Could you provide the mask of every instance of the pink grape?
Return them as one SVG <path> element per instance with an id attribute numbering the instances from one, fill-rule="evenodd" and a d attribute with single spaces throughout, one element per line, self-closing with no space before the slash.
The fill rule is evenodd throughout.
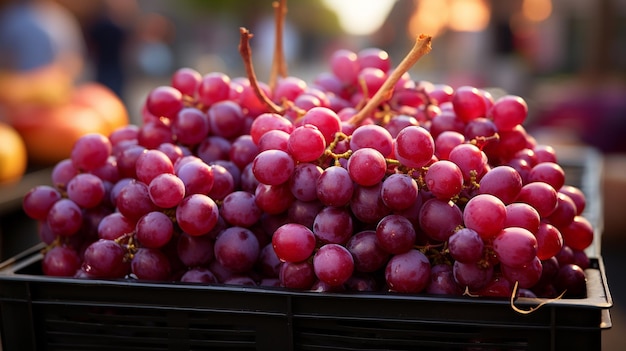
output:
<path id="1" fill-rule="evenodd" d="M 526 229 L 533 233 L 537 233 L 539 228 L 541 219 L 536 209 L 530 205 L 525 203 L 513 203 L 506 205 L 506 219 L 503 227 L 521 227 Z"/>
<path id="2" fill-rule="evenodd" d="M 48 213 L 46 220 L 48 226 L 53 233 L 60 236 L 71 236 L 77 234 L 81 227 L 83 219 L 83 215 L 79 206 L 70 199 L 62 198 L 52 205 Z"/>
<path id="3" fill-rule="evenodd" d="M 318 279 L 331 286 L 338 286 L 346 282 L 350 277 L 354 270 L 354 261 L 349 251 L 343 245 L 329 243 L 320 247 L 313 257 L 313 264 L 314 272 Z"/>
<path id="4" fill-rule="evenodd" d="M 446 241 L 463 223 L 463 213 L 457 205 L 450 201 L 433 198 L 425 201 L 422 205 L 419 211 L 418 218 L 420 227 L 427 237 L 436 241 L 441 242 Z"/>
<path id="5" fill-rule="evenodd" d="M 386 206 L 393 210 L 403 210 L 412 206 L 417 200 L 419 188 L 416 181 L 411 177 L 405 174 L 396 173 L 398 174 L 392 174 L 383 180 L 381 188 L 381 198 Z"/>
<path id="6" fill-rule="evenodd" d="M 462 228 L 450 236 L 448 240 L 448 248 L 451 256 L 457 261 L 467 263 L 477 262 L 483 257 L 484 242 L 477 232 L 468 228 Z"/>
<path id="7" fill-rule="evenodd" d="M 94 170 L 104 165 L 112 151 L 112 145 L 109 139 L 104 135 L 97 133 L 90 133 L 80 137 L 72 147 L 70 157 L 72 164 L 75 169 L 82 171 L 89 171 Z"/>
<path id="8" fill-rule="evenodd" d="M 417 250 L 411 249 L 410 251 L 395 255 L 390 259 L 385 268 L 385 279 L 391 291 L 403 293 L 418 293 L 423 291 L 430 282 L 431 265 L 428 259 L 424 254 Z"/>
<path id="9" fill-rule="evenodd" d="M 395 155 L 397 160 L 407 167 L 418 168 L 425 166 L 429 162 L 430 162 L 434 154 L 434 140 L 430 133 L 424 128 L 416 126 L 408 126 L 401 130 L 398 134 L 395 140 Z"/>
<path id="10" fill-rule="evenodd" d="M 259 153 L 254 159 L 252 163 L 252 170 L 257 180 L 262 183 L 270 185 L 277 185 L 287 182 L 294 172 L 295 166 L 295 162 L 287 152 L 279 150 L 267 150 Z"/>
<path id="11" fill-rule="evenodd" d="M 293 174 L 289 181 L 289 185 L 291 192 L 296 199 L 303 201 L 312 201 L 317 199 L 317 188 L 316 184 L 321 175 L 325 171 L 320 167 L 310 163 L 300 163 L 295 165 Z"/>
<path id="12" fill-rule="evenodd" d="M 150 248 L 139 248 L 133 256 L 131 263 L 131 272 L 140 280 L 163 281 L 169 280 L 172 269 L 171 264 L 167 256 L 163 252 L 158 249 Z"/>
<path id="13" fill-rule="evenodd" d="M 261 218 L 262 212 L 260 208 L 256 204 L 254 195 L 244 191 L 235 191 L 226 196 L 223 201 L 220 213 L 225 220 L 233 226 L 250 227 Z"/>
<path id="14" fill-rule="evenodd" d="M 463 288 L 467 288 L 471 291 L 480 289 L 486 286 L 491 280 L 494 275 L 494 271 L 493 266 L 489 266 L 485 267 L 480 265 L 477 263 L 463 263 L 459 261 L 455 261 L 453 264 L 453 273 L 455 281 Z"/>
<path id="15" fill-rule="evenodd" d="M 153 178 L 148 186 L 148 191 L 151 201 L 157 206 L 161 208 L 172 208 L 176 206 L 181 202 L 185 195 L 185 184 L 178 176 L 168 173 L 163 173 Z"/>
<path id="16" fill-rule="evenodd" d="M 211 166 L 201 161 L 193 160 L 182 165 L 181 164 L 175 174 L 182 182 L 184 185 L 184 192 L 186 196 L 194 194 L 208 194 L 213 189 L 214 183 L 214 175 Z"/>
<path id="17" fill-rule="evenodd" d="M 129 265 L 125 260 L 126 252 L 124 248 L 114 241 L 110 240 L 101 239 L 87 246 L 84 253 L 82 269 L 90 276 L 101 278 L 123 278 L 129 273 L 130 269 Z"/>
<path id="18" fill-rule="evenodd" d="M 355 270 L 359 272 L 374 272 L 383 267 L 387 262 L 390 256 L 390 254 L 379 245 L 375 230 L 366 230 L 354 234 L 349 239 L 345 246 L 352 255 L 354 260 Z"/>
<path id="19" fill-rule="evenodd" d="M 68 182 L 67 187 L 67 192 L 68 198 L 83 208 L 92 208 L 101 204 L 105 196 L 105 186 L 102 180 L 96 176 L 88 173 L 82 173 L 77 175 Z"/>
<path id="20" fill-rule="evenodd" d="M 260 253 L 260 247 L 257 237 L 249 229 L 233 226 L 226 229 L 219 234 L 215 242 L 214 250 L 216 260 L 224 267 L 234 273 L 241 273 L 249 271 L 255 263 Z"/>
<path id="21" fill-rule="evenodd" d="M 197 89 L 198 101 L 206 107 L 209 107 L 218 102 L 227 99 L 230 93 L 230 85 L 231 79 L 226 74 L 219 72 L 211 72 L 204 75 L 201 80 Z"/>
<path id="22" fill-rule="evenodd" d="M 81 264 L 81 260 L 77 252 L 72 248 L 65 246 L 55 246 L 45 253 L 43 259 L 42 264 L 43 274 L 50 276 L 59 276 L 72 277 L 80 268 Z"/>
<path id="23" fill-rule="evenodd" d="M 481 95 L 480 91 L 476 88 L 468 86 L 461 86 L 456 89 L 453 94 L 451 100 L 456 114 L 462 121 L 467 122 L 476 118 L 486 116 L 487 108 L 485 101 Z"/>
<path id="24" fill-rule="evenodd" d="M 326 207 L 319 211 L 314 220 L 312 229 L 318 242 L 325 243 L 345 244 L 353 234 L 353 222 L 350 211 L 345 208 L 335 207 Z"/>
<path id="25" fill-rule="evenodd" d="M 570 224 L 560 229 L 563 239 L 564 244 L 575 250 L 584 250 L 592 244 L 594 236 L 594 229 L 589 220 L 581 216 L 575 216 Z"/>
<path id="26" fill-rule="evenodd" d="M 295 199 L 290 191 L 288 183 L 286 183 L 275 185 L 270 185 L 259 183 L 256 188 L 254 193 L 255 199 L 255 203 L 259 209 L 261 209 L 265 214 L 274 215 L 281 214 L 287 211 Z"/>
<path id="27" fill-rule="evenodd" d="M 198 87 L 203 76 L 197 71 L 191 68 L 185 67 L 176 70 L 172 75 L 171 82 L 171 86 L 177 89 L 184 95 L 191 97 L 195 97 Z"/>
<path id="28" fill-rule="evenodd" d="M 161 212 L 153 211 L 141 217 L 136 224 L 136 238 L 143 247 L 152 248 L 160 248 L 166 245 L 174 235 L 174 229 L 172 221 L 168 216 Z"/>
<path id="29" fill-rule="evenodd" d="M 349 203 L 352 198 L 353 192 L 354 191 L 353 182 L 347 170 L 340 166 L 331 166 L 324 170 L 316 181 L 316 191 L 318 199 L 324 204 L 328 206 L 343 206 Z"/>
<path id="30" fill-rule="evenodd" d="M 310 289 L 315 281 L 316 277 L 314 272 L 313 263 L 308 261 L 302 261 L 297 263 L 285 262 L 280 265 L 279 278 L 281 286 L 292 289 L 299 289 L 306 290 Z"/>
<path id="31" fill-rule="evenodd" d="M 506 208 L 504 203 L 498 198 L 492 195 L 486 194 L 479 194 L 470 199 L 466 205 L 463 212 L 463 220 L 466 227 L 475 230 L 484 239 L 490 239 L 498 235 L 504 226 L 506 218 Z"/>
<path id="32" fill-rule="evenodd" d="M 236 102 L 229 100 L 224 100 L 215 103 L 208 109 L 207 114 L 210 133 L 214 136 L 222 137 L 228 139 L 238 137 L 246 132 L 246 117 L 241 107 Z"/>
<path id="33" fill-rule="evenodd" d="M 296 162 L 312 162 L 322 156 L 327 145 L 323 134 L 318 128 L 310 124 L 304 124 L 294 129 L 289 138 L 287 147 L 289 153 Z"/>
<path id="34" fill-rule="evenodd" d="M 217 204 L 208 196 L 201 194 L 193 194 L 184 198 L 176 208 L 175 215 L 177 223 L 183 231 L 191 235 L 203 235 L 209 233 L 215 226 L 217 224 L 219 212 Z"/>
<path id="35" fill-rule="evenodd" d="M 557 191 L 550 185 L 543 182 L 534 182 L 526 184 L 522 187 L 515 202 L 524 202 L 534 207 L 542 218 L 546 218 L 555 211 L 557 204 Z"/>
<path id="36" fill-rule="evenodd" d="M 282 261 L 291 262 L 300 262 L 305 260 L 312 255 L 316 244 L 315 235 L 310 229 L 303 225 L 295 223 L 287 223 L 276 230 L 272 237 L 272 245 L 276 254 Z"/>
<path id="37" fill-rule="evenodd" d="M 385 175 L 387 168 L 386 162 L 384 157 L 378 150 L 371 148 L 362 148 L 353 152 L 348 161 L 347 166 L 348 172 L 352 180 L 358 184 L 364 186 L 371 186 L 380 183 Z"/>
<path id="38" fill-rule="evenodd" d="M 505 228 L 493 239 L 493 248 L 499 261 L 503 264 L 512 267 L 520 267 L 529 263 L 536 257 L 537 251 L 537 239 L 533 234 L 524 228 L 516 227 L 511 227 L 509 228 Z"/>
<path id="39" fill-rule="evenodd" d="M 424 178 L 427 188 L 438 198 L 444 200 L 448 200 L 459 194 L 463 186 L 463 175 L 460 168 L 453 162 L 445 160 L 439 160 L 430 165 Z"/>
<path id="40" fill-rule="evenodd" d="M 519 174 L 513 167 L 502 165 L 493 168 L 482 177 L 479 183 L 479 192 L 482 194 L 490 194 L 496 196 L 506 204 L 512 203 L 517 197 L 523 185 L 521 176 Z"/>
<path id="41" fill-rule="evenodd" d="M 145 184 L 150 184 L 153 178 L 164 173 L 174 173 L 174 167 L 169 157 L 161 151 L 154 149 L 141 153 L 136 160 L 136 178 Z"/>
<path id="42" fill-rule="evenodd" d="M 208 235 L 196 236 L 185 233 L 181 233 L 176 242 L 176 251 L 179 258 L 184 265 L 188 267 L 194 267 L 207 265 L 214 259 L 214 239 Z"/>
<path id="43" fill-rule="evenodd" d="M 389 131 L 383 127 L 375 124 L 371 124 L 369 125 L 363 125 L 355 129 L 350 138 L 350 149 L 355 151 L 361 148 L 373 148 L 380 152 L 383 156 L 387 157 L 391 155 L 393 150 L 393 138 Z"/>
<path id="44" fill-rule="evenodd" d="M 391 254 L 399 254 L 404 253 L 412 249 L 415 244 L 416 236 L 415 230 L 411 222 L 407 218 L 400 215 L 390 214 L 381 219 L 378 223 L 375 231 L 378 244 L 382 249 Z"/>
<path id="45" fill-rule="evenodd" d="M 102 219 L 99 223 L 97 229 L 97 234 L 100 239 L 114 240 L 121 237 L 126 234 L 131 234 L 135 229 L 135 222 L 130 220 L 124 216 L 119 212 L 114 212 L 102 218 Z"/>
<path id="46" fill-rule="evenodd" d="M 505 95 L 496 100 L 494 104 L 488 113 L 488 117 L 492 119 L 499 130 L 503 131 L 510 130 L 515 126 L 523 124 L 528 114 L 528 107 L 523 98 L 513 95 Z"/>
<path id="47" fill-rule="evenodd" d="M 548 223 L 542 222 L 539 227 L 535 234 L 537 241 L 537 257 L 542 260 L 545 260 L 556 255 L 561 251 L 563 244 L 563 239 L 561 233 L 558 229 L 552 225 Z"/>
<path id="48" fill-rule="evenodd" d="M 565 183 L 565 172 L 562 167 L 558 164 L 553 162 L 541 162 L 534 166 L 530 171 L 528 175 L 527 182 L 543 182 L 551 185 L 554 189 L 558 191 Z"/>
<path id="49" fill-rule="evenodd" d="M 62 198 L 61 193 L 54 187 L 47 185 L 39 185 L 32 188 L 27 192 L 22 201 L 22 207 L 25 213 L 31 218 L 37 220 L 45 220 L 51 207 L 59 200 Z"/>
<path id="50" fill-rule="evenodd" d="M 177 142 L 186 145 L 195 145 L 201 142 L 209 133 L 210 128 L 209 123 L 209 118 L 200 110 L 194 107 L 186 107 L 181 109 L 172 121 L 171 126 L 172 132 L 175 137 Z"/>

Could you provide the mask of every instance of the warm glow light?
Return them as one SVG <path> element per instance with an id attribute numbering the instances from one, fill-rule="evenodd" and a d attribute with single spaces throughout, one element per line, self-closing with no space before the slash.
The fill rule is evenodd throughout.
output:
<path id="1" fill-rule="evenodd" d="M 454 0 L 450 2 L 450 16 L 448 25 L 451 30 L 458 31 L 463 31 L 474 32 L 484 30 L 487 26 L 489 22 L 490 12 L 485 0 Z"/>
<path id="2" fill-rule="evenodd" d="M 378 29 L 383 23 L 389 14 L 394 4 L 398 0 L 323 0 L 324 4 L 335 12 L 338 16 L 341 27 L 347 33 L 355 35 L 367 35 L 372 33 Z"/>
<path id="3" fill-rule="evenodd" d="M 408 30 L 410 37 L 415 37 L 422 33 L 428 33 L 433 36 L 435 36 L 441 32 L 446 26 L 448 19 L 448 6 L 447 1 L 435 0 L 414 0 L 416 4 L 416 9 L 409 21 Z"/>
<path id="4" fill-rule="evenodd" d="M 524 0 L 522 6 L 522 13 L 527 19 L 531 21 L 538 22 L 542 21 L 546 19 L 551 15 L 552 11 L 552 4 L 551 0 Z"/>
<path id="5" fill-rule="evenodd" d="M 486 0 L 413 0 L 417 3 L 415 12 L 412 16 L 408 25 L 408 30 L 411 36 L 415 36 L 420 33 L 429 33 L 435 36 L 447 29 L 458 31 L 463 31 L 474 32 L 484 30 L 488 25 L 490 17 L 490 10 Z"/>

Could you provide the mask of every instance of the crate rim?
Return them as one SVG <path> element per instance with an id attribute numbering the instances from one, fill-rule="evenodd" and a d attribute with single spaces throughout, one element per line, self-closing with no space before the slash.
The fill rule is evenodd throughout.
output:
<path id="1" fill-rule="evenodd" d="M 421 293 L 417 294 L 410 294 L 387 292 L 321 292 L 290 289 L 278 287 L 229 285 L 225 284 L 200 284 L 170 281 L 165 282 L 122 279 L 83 279 L 71 277 L 56 277 L 41 275 L 16 273 L 20 270 L 38 262 L 44 257 L 41 251 L 42 244 L 38 244 L 15 256 L 0 263 L 0 281 L 4 280 L 45 283 L 68 284 L 74 286 L 111 286 L 186 290 L 191 289 L 210 291 L 245 293 L 252 293 L 276 296 L 298 296 L 303 297 L 343 299 L 358 299 L 371 300 L 380 299 L 405 301 L 438 302 L 452 302 L 456 304 L 473 304 L 479 301 L 481 304 L 510 306 L 510 300 L 506 298 L 441 295 Z M 590 287 L 589 274 L 598 271 L 591 278 L 600 280 L 601 291 L 593 291 L 595 295 L 584 298 L 553 299 L 520 297 L 515 300 L 516 307 L 532 307 L 544 302 L 543 307 L 566 308 L 570 307 L 608 310 L 614 305 L 607 282 L 603 261 L 601 257 L 591 257 L 592 262 L 597 264 L 597 268 L 586 269 L 588 289 Z M 601 328 L 606 329 L 611 327 L 610 320 L 605 322 L 606 326 Z"/>

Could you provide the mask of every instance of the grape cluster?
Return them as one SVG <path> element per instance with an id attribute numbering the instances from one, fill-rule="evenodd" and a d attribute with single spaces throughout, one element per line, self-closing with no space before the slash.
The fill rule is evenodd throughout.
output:
<path id="1" fill-rule="evenodd" d="M 584 251 L 593 241 L 594 228 L 582 215 L 586 201 L 581 189 L 565 184 L 565 175 L 552 147 L 538 144 L 522 127 L 529 109 L 522 97 L 509 95 L 495 98 L 486 90 L 468 86 L 456 87 L 412 79 L 407 71 L 373 111 L 356 121 L 355 117 L 393 72 L 389 54 L 375 47 L 356 52 L 338 49 L 330 59 L 330 69 L 309 83 L 292 75 L 279 79 L 275 86 L 217 72 L 203 75 L 191 68 L 181 68 L 173 74 L 170 85 L 151 89 L 142 108 L 142 125 L 126 125 L 107 136 L 88 133 L 77 142 L 69 158 L 54 166 L 51 186 L 39 185 L 27 193 L 22 204 L 26 214 L 40 222 L 40 236 L 47 246 L 42 264 L 44 274 L 55 276 L 269 286 L 318 291 L 377 291 L 509 297 L 513 294 L 553 298 L 565 291 L 567 296 L 585 296 L 585 270 L 590 262 Z M 281 109 L 272 111 L 259 94 L 259 90 Z"/>

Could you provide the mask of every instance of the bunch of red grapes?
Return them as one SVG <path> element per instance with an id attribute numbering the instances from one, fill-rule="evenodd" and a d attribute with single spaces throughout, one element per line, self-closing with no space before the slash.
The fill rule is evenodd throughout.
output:
<path id="1" fill-rule="evenodd" d="M 406 72 L 372 114 L 355 123 L 354 115 L 381 87 L 393 69 L 387 52 L 371 47 L 358 52 L 339 50 L 330 58 L 330 69 L 309 83 L 292 75 L 278 80 L 274 87 L 257 81 L 260 90 L 283 110 L 272 111 L 247 79 L 214 72 L 203 75 L 188 67 L 174 72 L 169 86 L 159 86 L 148 93 L 142 112 L 143 124 L 125 126 L 108 135 L 87 134 L 77 142 L 69 158 L 58 163 L 52 171 L 52 186 L 36 186 L 24 197 L 23 210 L 40 224 L 40 237 L 47 245 L 42 263 L 43 274 L 91 279 L 115 279 L 265 286 L 318 291 L 383 291 L 455 295 L 559 297 L 580 297 L 586 294 L 584 269 L 590 265 L 584 250 L 593 242 L 594 228 L 582 215 L 586 199 L 580 188 L 565 184 L 565 174 L 552 147 L 538 144 L 522 127 L 529 109 L 522 97 L 509 95 L 495 98 L 486 90 L 468 86 L 457 87 L 415 80 Z"/>

